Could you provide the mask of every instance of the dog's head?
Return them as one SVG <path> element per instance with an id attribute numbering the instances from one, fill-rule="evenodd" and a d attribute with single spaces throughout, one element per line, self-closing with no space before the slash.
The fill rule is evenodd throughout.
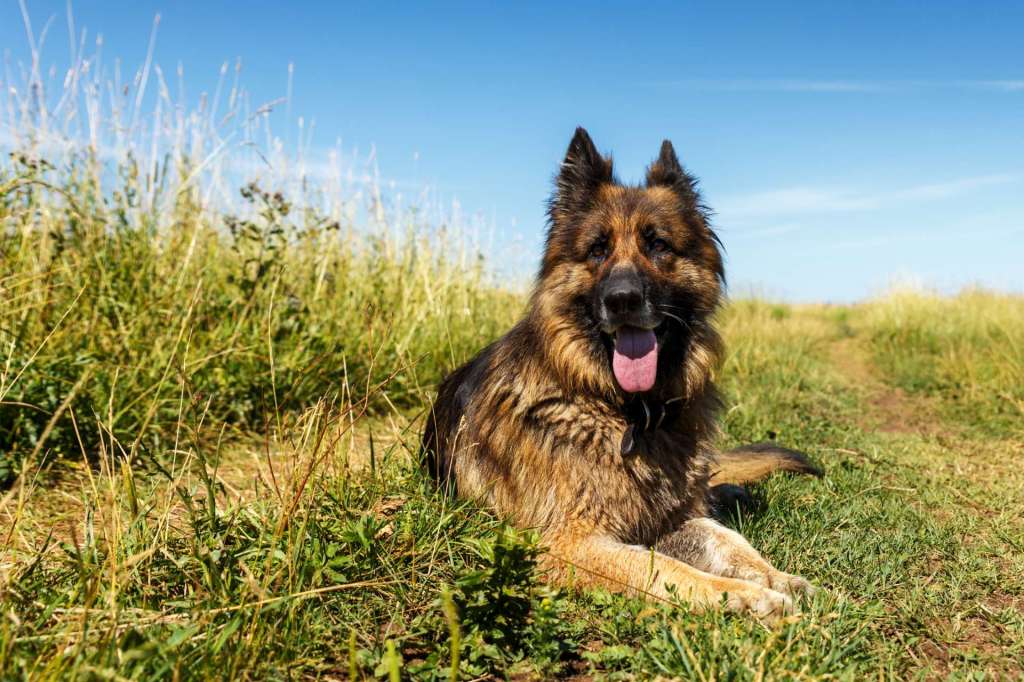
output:
<path id="1" fill-rule="evenodd" d="M 711 230 L 693 178 L 681 166 L 670 141 L 663 142 L 658 158 L 649 166 L 643 186 L 625 186 L 614 177 L 611 159 L 601 155 L 585 130 L 578 127 L 556 178 L 556 188 L 549 205 L 549 229 L 534 302 L 545 321 L 545 334 L 556 356 L 556 364 L 576 381 L 627 394 L 648 392 L 684 374 L 685 357 L 719 302 L 724 281 L 723 266 L 717 238 Z"/>

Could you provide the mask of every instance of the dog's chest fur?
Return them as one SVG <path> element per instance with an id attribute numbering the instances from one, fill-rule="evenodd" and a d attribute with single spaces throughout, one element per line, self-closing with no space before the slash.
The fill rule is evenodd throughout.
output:
<path id="1" fill-rule="evenodd" d="M 709 459 L 694 432 L 687 433 L 683 418 L 642 435 L 633 453 L 624 456 L 620 449 L 627 422 L 619 410 L 606 402 L 589 397 L 569 395 L 543 379 L 543 373 L 534 368 L 518 366 L 514 372 L 493 371 L 463 415 L 463 433 L 454 463 L 459 493 L 487 501 L 500 513 L 511 515 L 521 525 L 544 529 L 554 525 L 579 527 L 587 532 L 598 531 L 629 543 L 648 544 L 687 519 L 704 514 Z"/>

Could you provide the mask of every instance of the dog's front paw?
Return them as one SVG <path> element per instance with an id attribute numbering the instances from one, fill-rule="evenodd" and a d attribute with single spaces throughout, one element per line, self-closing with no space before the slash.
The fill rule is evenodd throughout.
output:
<path id="1" fill-rule="evenodd" d="M 799 576 L 779 571 L 770 567 L 763 568 L 765 569 L 744 571 L 737 576 L 743 579 L 784 594 L 794 599 L 810 598 L 817 592 L 817 588 L 805 579 Z"/>
<path id="2" fill-rule="evenodd" d="M 792 598 L 786 594 L 748 581 L 735 581 L 737 585 L 731 586 L 726 595 L 726 605 L 729 610 L 740 612 L 749 612 L 764 620 L 771 622 L 793 613 L 795 609 Z"/>
<path id="3" fill-rule="evenodd" d="M 811 598 L 819 590 L 805 579 L 799 576 L 778 571 L 773 571 L 768 577 L 767 586 L 774 590 L 784 593 L 795 599 L 802 598 Z"/>

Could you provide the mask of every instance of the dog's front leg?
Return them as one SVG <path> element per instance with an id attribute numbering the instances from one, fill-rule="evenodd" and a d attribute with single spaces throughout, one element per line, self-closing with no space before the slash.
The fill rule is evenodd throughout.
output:
<path id="1" fill-rule="evenodd" d="M 655 545 L 658 550 L 712 574 L 751 581 L 794 597 L 814 594 L 815 588 L 803 578 L 777 570 L 767 561 L 738 533 L 708 518 L 698 518 L 686 522 L 677 530 L 661 538 Z"/>
<path id="2" fill-rule="evenodd" d="M 604 587 L 613 591 L 637 593 L 663 600 L 671 600 L 673 595 L 690 602 L 700 610 L 718 607 L 724 602 L 727 608 L 737 611 L 748 611 L 767 619 L 774 619 L 792 611 L 792 601 L 789 596 L 751 581 L 713 575 L 652 549 L 626 544 L 604 536 L 569 533 L 558 533 L 545 536 L 550 548 L 544 564 L 565 581 Z"/>

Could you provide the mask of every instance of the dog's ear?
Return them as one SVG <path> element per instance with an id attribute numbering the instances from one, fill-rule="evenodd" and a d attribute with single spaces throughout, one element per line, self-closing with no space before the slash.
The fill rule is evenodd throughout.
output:
<path id="1" fill-rule="evenodd" d="M 574 215 L 587 209 L 601 184 L 613 182 L 612 160 L 600 154 L 586 130 L 578 126 L 571 141 L 555 181 L 555 190 L 549 202 L 549 216 L 553 225 L 562 223 Z"/>
<path id="2" fill-rule="evenodd" d="M 685 171 L 681 165 L 671 142 L 666 139 L 662 143 L 658 158 L 649 166 L 646 175 L 646 184 L 648 188 L 657 187 L 666 187 L 672 189 L 683 201 L 688 210 L 700 210 L 700 200 L 696 186 L 696 180 Z"/>
<path id="3" fill-rule="evenodd" d="M 657 186 L 665 186 L 672 187 L 686 175 L 679 161 L 673 146 L 670 140 L 664 139 L 661 145 L 659 156 L 648 168 L 646 178 L 648 187 Z"/>
<path id="4" fill-rule="evenodd" d="M 690 226 L 703 231 L 707 237 L 705 254 L 708 264 L 716 274 L 720 281 L 724 282 L 724 271 L 720 252 L 721 242 L 710 225 L 710 211 L 702 201 L 697 186 L 697 180 L 685 171 L 679 161 L 671 142 L 666 139 L 662 143 L 658 158 L 647 168 L 646 183 L 647 188 L 664 187 L 671 189 L 682 202 L 682 212 Z"/>

